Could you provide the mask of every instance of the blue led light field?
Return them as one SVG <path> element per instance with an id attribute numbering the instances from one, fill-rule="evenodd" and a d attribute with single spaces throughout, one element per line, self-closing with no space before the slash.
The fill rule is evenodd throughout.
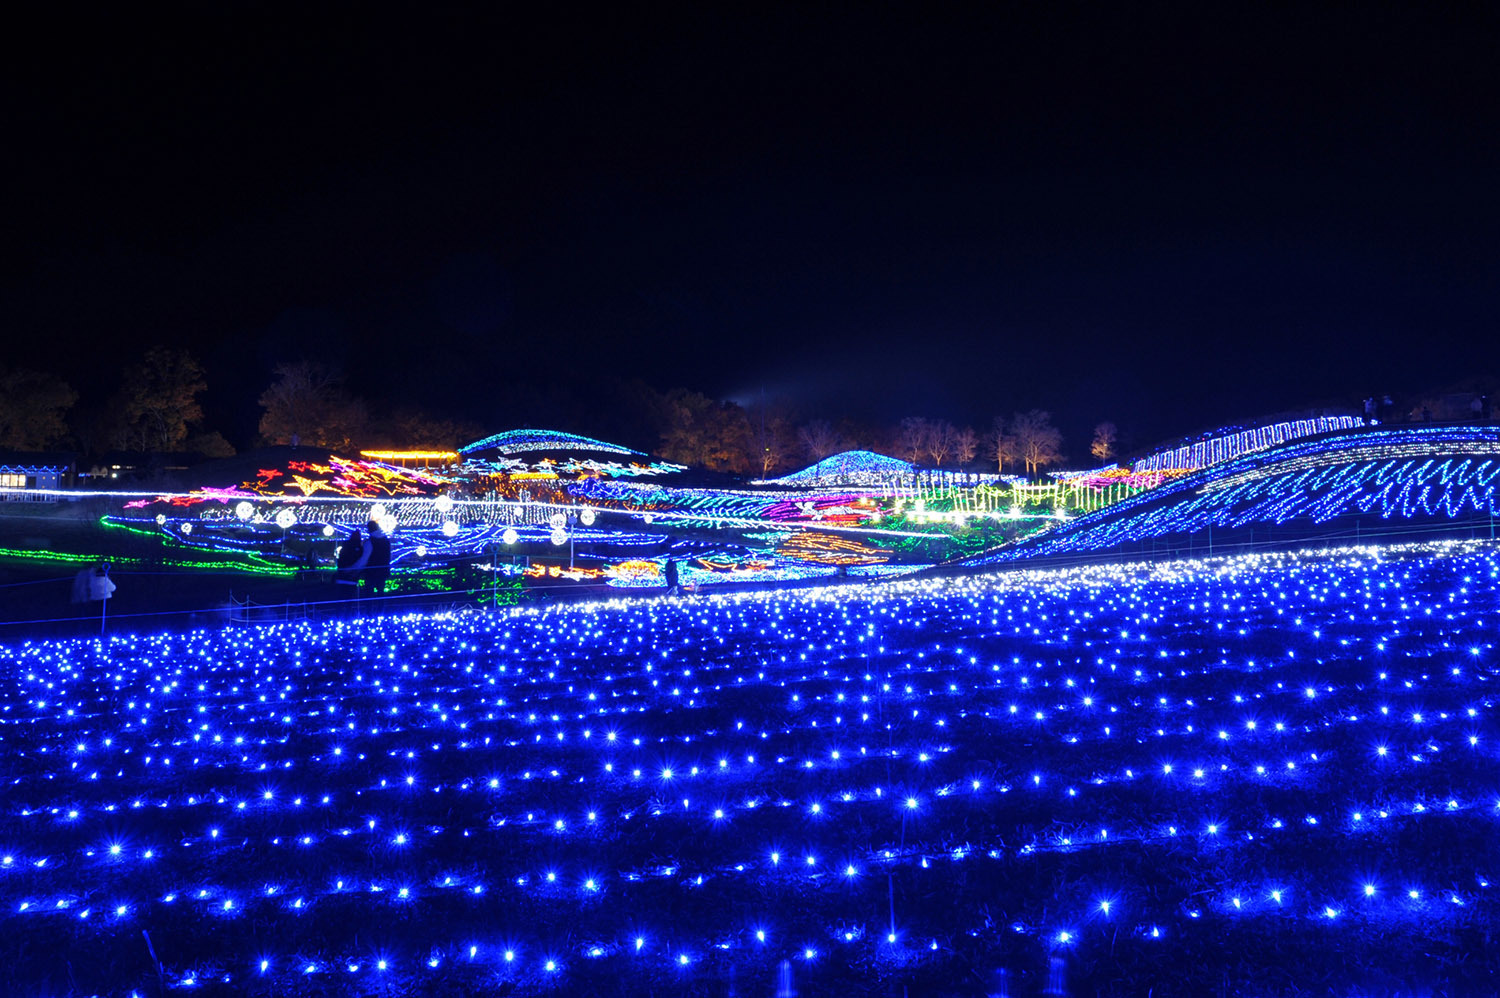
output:
<path id="1" fill-rule="evenodd" d="M 1447 544 L 1080 569 L 510 611 L 4 645 L 0 739 L 6 786 L 0 817 L 0 993 L 30 994 L 233 993 L 277 995 L 620 994 L 772 995 L 784 961 L 800 994 L 983 995 L 1006 971 L 1012 995 L 1038 994 L 1057 973 L 1072 994 L 1365 994 L 1416 987 L 1471 994 L 1500 964 L 1493 946 L 1500 792 L 1494 700 L 1497 550 L 1489 544 Z"/>

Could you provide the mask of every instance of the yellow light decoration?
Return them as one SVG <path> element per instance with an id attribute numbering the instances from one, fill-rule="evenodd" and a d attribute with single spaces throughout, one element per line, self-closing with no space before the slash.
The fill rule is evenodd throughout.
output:
<path id="1" fill-rule="evenodd" d="M 413 460 L 420 461 L 456 461 L 460 455 L 453 451 L 445 451 L 411 450 L 407 451 L 395 450 L 361 450 L 360 455 L 370 460 L 391 461 Z"/>

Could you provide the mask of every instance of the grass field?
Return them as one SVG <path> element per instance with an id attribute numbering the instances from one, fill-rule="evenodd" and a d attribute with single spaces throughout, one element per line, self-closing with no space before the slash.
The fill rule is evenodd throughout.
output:
<path id="1" fill-rule="evenodd" d="M 1482 994 L 1500 962 L 1495 927 L 1495 547 L 1451 544 L 990 575 L 925 582 L 197 631 L 6 644 L 0 750 L 8 785 L 0 825 L 1 992 L 12 994 L 171 992 L 283 995 L 638 994 L 771 995 L 785 972 L 802 995 L 1038 993 L 1052 985 L 1077 995 L 1227 995 Z"/>

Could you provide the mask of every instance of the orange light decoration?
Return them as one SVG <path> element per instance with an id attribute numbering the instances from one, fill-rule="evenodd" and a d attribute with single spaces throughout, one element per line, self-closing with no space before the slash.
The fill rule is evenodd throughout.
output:
<path id="1" fill-rule="evenodd" d="M 662 570 L 659 563 L 649 560 L 629 560 L 610 566 L 606 573 L 611 577 L 625 579 L 653 579 L 662 577 Z"/>
<path id="2" fill-rule="evenodd" d="M 784 559 L 820 564 L 850 566 L 883 564 L 889 560 L 889 553 L 854 539 L 822 533 L 806 532 L 790 536 L 778 549 L 777 554 Z"/>

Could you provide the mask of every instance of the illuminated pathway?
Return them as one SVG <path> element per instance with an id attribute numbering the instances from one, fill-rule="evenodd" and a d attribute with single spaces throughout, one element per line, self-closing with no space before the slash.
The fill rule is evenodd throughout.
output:
<path id="1" fill-rule="evenodd" d="M 1224 982 L 1264 995 L 1484 979 L 1500 960 L 1482 941 L 1495 925 L 1497 790 L 1494 705 L 1497 548 L 1455 545 L 972 577 L 957 580 L 521 610 L 510 613 L 186 633 L 4 646 L 0 747 L 7 787 L 0 824 L 1 992 L 155 994 L 157 977 L 142 930 L 173 988 L 274 994 L 460 994 L 515 985 L 523 992 L 723 994 L 732 973 L 741 994 L 769 995 L 781 960 L 789 960 L 802 994 L 852 994 L 891 980 L 919 994 L 980 994 L 1003 967 L 1017 995 L 1038 993 L 1056 955 L 1076 993 L 1215 993 Z"/>

